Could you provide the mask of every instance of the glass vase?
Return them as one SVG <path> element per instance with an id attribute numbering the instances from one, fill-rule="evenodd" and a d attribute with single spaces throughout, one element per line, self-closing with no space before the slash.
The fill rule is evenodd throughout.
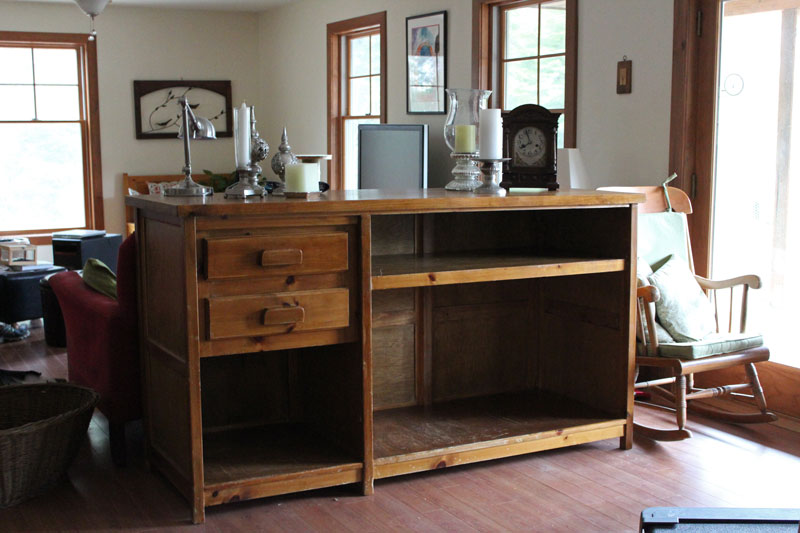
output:
<path id="1" fill-rule="evenodd" d="M 444 137 L 446 143 L 451 150 L 451 157 L 456 160 L 456 166 L 452 169 L 453 180 L 444 187 L 449 190 L 472 191 L 482 185 L 481 173 L 474 159 L 478 154 L 478 136 L 479 110 L 487 108 L 487 101 L 492 91 L 472 89 L 446 89 L 449 101 L 449 110 L 444 128 Z"/>

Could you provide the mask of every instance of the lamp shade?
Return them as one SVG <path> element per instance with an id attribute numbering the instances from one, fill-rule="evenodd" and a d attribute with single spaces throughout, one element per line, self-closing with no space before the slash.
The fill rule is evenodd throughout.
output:
<path id="1" fill-rule="evenodd" d="M 190 140 L 212 140 L 217 138 L 214 125 L 210 120 L 200 117 L 192 116 L 189 121 Z M 183 139 L 184 134 L 182 125 L 179 129 L 178 138 Z"/>
<path id="2" fill-rule="evenodd" d="M 557 179 L 561 189 L 585 189 L 590 188 L 587 175 L 579 149 L 575 148 L 568 148 L 564 149 L 558 149 L 557 156 Z"/>
<path id="3" fill-rule="evenodd" d="M 89 16 L 93 17 L 99 15 L 105 8 L 109 4 L 110 0 L 75 0 L 78 6 Z"/>

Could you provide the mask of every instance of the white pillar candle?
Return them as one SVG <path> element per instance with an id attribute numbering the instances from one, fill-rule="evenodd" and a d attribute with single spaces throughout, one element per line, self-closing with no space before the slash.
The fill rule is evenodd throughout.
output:
<path id="1" fill-rule="evenodd" d="M 287 192 L 319 192 L 320 168 L 318 163 L 298 163 L 285 166 L 285 183 Z"/>
<path id="2" fill-rule="evenodd" d="M 502 158 L 502 121 L 500 109 L 481 109 L 479 112 L 479 153 L 481 158 L 490 159 L 498 159 Z"/>
<path id="3" fill-rule="evenodd" d="M 454 149 L 456 153 L 474 153 L 476 150 L 476 125 L 455 125 L 455 147 Z"/>
<path id="4" fill-rule="evenodd" d="M 241 106 L 237 109 L 236 122 L 234 126 L 236 130 L 236 168 L 246 168 L 250 163 L 250 139 L 251 135 L 250 128 L 250 109 L 244 101 Z"/>

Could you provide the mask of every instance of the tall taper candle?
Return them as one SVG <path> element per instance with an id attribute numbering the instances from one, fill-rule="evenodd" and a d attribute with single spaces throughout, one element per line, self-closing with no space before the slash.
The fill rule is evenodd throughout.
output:
<path id="1" fill-rule="evenodd" d="M 479 112 L 479 153 L 481 158 L 488 159 L 499 159 L 503 157 L 502 152 L 502 122 L 500 109 L 481 109 Z"/>
<path id="2" fill-rule="evenodd" d="M 237 135 L 236 144 L 236 164 L 237 168 L 245 168 L 249 166 L 250 162 L 250 139 L 251 135 L 250 128 L 250 109 L 244 101 L 241 106 L 237 109 L 237 123 L 235 126 Z"/>

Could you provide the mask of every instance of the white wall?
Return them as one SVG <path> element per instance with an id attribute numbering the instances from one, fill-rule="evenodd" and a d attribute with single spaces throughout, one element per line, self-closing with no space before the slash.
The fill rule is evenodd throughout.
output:
<path id="1" fill-rule="evenodd" d="M 671 91 L 673 0 L 579 0 L 579 26 L 577 142 L 593 187 L 608 185 L 659 185 L 668 174 L 670 104 Z M 625 54 L 632 63 L 632 94 L 616 95 L 616 66 Z"/>
<path id="2" fill-rule="evenodd" d="M 673 0 L 579 0 L 578 123 L 577 142 L 588 170 L 590 187 L 612 184 L 654 184 L 667 173 L 670 100 Z M 261 99 L 260 130 L 275 151 L 278 145 L 280 128 L 284 123 L 288 127 L 290 144 L 296 153 L 318 153 L 327 147 L 326 112 L 326 23 L 387 10 L 388 123 L 427 122 L 430 126 L 430 185 L 439 188 L 447 182 L 452 164 L 442 136 L 444 115 L 407 115 L 405 111 L 405 17 L 443 10 L 448 10 L 448 87 L 471 87 L 472 2 L 464 0 L 299 0 L 264 12 L 260 17 Z M 616 64 L 624 55 L 633 60 L 633 93 L 626 95 L 616 95 Z"/>
<path id="3" fill-rule="evenodd" d="M 231 79 L 233 101 L 247 100 L 257 104 L 258 92 L 258 16 L 254 14 L 121 7 L 112 4 L 96 20 L 98 35 L 98 74 L 99 80 L 104 210 L 106 229 L 111 232 L 124 232 L 124 194 L 122 190 L 122 173 L 141 174 L 180 174 L 183 166 L 182 140 L 136 140 L 134 127 L 133 80 L 176 79 Z M 27 4 L 1 2 L 0 7 L 0 30 L 87 33 L 90 22 L 77 6 L 62 4 Z M 232 139 L 226 139 L 192 144 L 193 170 L 231 171 L 234 167 Z"/>

